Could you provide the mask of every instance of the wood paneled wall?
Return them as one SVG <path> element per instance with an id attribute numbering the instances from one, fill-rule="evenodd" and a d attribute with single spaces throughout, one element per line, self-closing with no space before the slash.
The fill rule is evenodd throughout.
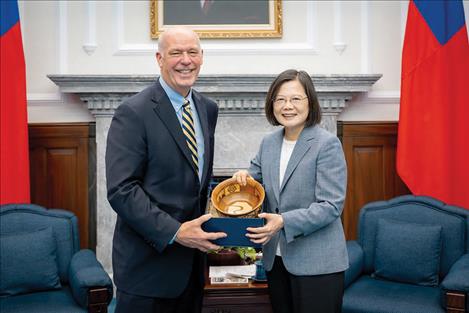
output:
<path id="1" fill-rule="evenodd" d="M 31 202 L 49 208 L 59 208 L 72 211 L 78 218 L 81 248 L 95 248 L 95 206 L 90 199 L 94 199 L 95 188 L 94 179 L 96 170 L 93 156 L 94 152 L 95 138 L 94 123 L 76 123 L 72 124 L 29 124 L 30 169 L 31 185 Z"/>
<path id="2" fill-rule="evenodd" d="M 357 239 L 357 228 L 359 211 L 366 204 L 373 201 L 383 200 L 387 200 L 397 196 L 410 193 L 397 174 L 396 169 L 397 122 L 339 122 L 338 127 L 339 137 L 341 137 L 347 163 L 348 177 L 348 182 L 346 199 L 343 216 L 344 229 L 347 240 Z"/>

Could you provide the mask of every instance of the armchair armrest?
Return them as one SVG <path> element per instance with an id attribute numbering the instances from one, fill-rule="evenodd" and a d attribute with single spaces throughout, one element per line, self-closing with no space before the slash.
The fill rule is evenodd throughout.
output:
<path id="1" fill-rule="evenodd" d="M 106 309 L 112 298 L 113 292 L 113 285 L 110 278 L 96 258 L 95 254 L 91 250 L 85 249 L 74 254 L 70 263 L 69 270 L 69 281 L 73 297 L 82 307 L 92 309 L 93 305 L 105 305 Z M 101 303 L 96 303 L 97 301 Z"/>
<path id="2" fill-rule="evenodd" d="M 455 262 L 446 276 L 443 280 L 441 284 L 442 289 L 445 293 L 445 302 L 448 312 L 454 312 L 450 310 L 462 310 L 459 312 L 463 312 L 469 309 L 469 254 L 466 254 L 461 257 Z"/>
<path id="3" fill-rule="evenodd" d="M 460 291 L 462 292 L 469 293 L 469 254 L 465 254 L 456 261 L 453 265 L 441 284 L 442 288 L 446 290 Z"/>
<path id="4" fill-rule="evenodd" d="M 347 241 L 347 248 L 349 260 L 349 267 L 345 273 L 345 289 L 354 281 L 359 277 L 363 270 L 364 262 L 364 253 L 362 248 L 357 241 Z"/>

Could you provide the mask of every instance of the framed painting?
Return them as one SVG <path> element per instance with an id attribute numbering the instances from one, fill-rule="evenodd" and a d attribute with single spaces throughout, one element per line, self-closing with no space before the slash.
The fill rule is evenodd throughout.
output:
<path id="1" fill-rule="evenodd" d="M 176 26 L 185 26 L 189 27 L 198 33 L 201 38 L 277 38 L 282 36 L 282 13 L 281 0 L 150 0 L 151 10 L 150 16 L 151 24 L 151 35 L 153 39 L 157 39 L 161 32 L 168 28 Z"/>

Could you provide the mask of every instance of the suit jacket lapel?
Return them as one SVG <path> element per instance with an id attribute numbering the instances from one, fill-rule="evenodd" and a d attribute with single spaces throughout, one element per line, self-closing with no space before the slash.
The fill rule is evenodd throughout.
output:
<path id="1" fill-rule="evenodd" d="M 152 100 L 155 104 L 154 110 L 161 120 L 165 125 L 174 139 L 177 145 L 191 166 L 195 173 L 196 171 L 189 149 L 181 128 L 180 123 L 177 117 L 173 107 L 168 97 L 161 86 L 158 80 L 156 83 L 154 96 L 153 96 Z"/>
<path id="2" fill-rule="evenodd" d="M 270 151 L 270 154 L 272 158 L 271 167 L 271 172 L 272 184 L 275 198 L 276 198 L 278 204 L 279 202 L 279 198 L 280 188 L 279 178 L 280 156 L 283 137 L 283 131 L 278 131 L 274 137 L 274 141 L 272 147 L 272 151 Z"/>
<path id="3" fill-rule="evenodd" d="M 314 137 L 315 129 L 316 125 L 315 127 L 310 127 L 303 129 L 294 148 L 286 169 L 283 181 L 279 192 L 281 193 L 285 185 L 288 181 L 294 171 L 299 163 L 306 153 L 311 147 L 313 142 L 312 140 Z"/>
<path id="4" fill-rule="evenodd" d="M 207 177 L 210 157 L 210 145 L 209 138 L 208 121 L 207 112 L 205 107 L 202 102 L 203 102 L 199 94 L 193 90 L 192 95 L 199 119 L 199 120 L 203 134 L 204 142 L 204 164 L 201 183 L 201 186 L 204 186 L 204 183 Z"/>

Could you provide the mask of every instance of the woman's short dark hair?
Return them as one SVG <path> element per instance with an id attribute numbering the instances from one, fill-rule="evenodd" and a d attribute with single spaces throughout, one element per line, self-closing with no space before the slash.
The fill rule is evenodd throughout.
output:
<path id="1" fill-rule="evenodd" d="M 319 103 L 312 79 L 307 72 L 290 69 L 279 74 L 269 87 L 265 102 L 265 111 L 266 117 L 270 124 L 276 126 L 280 124 L 275 117 L 274 112 L 274 101 L 280 88 L 285 82 L 298 80 L 303 87 L 305 91 L 308 101 L 309 113 L 305 123 L 305 127 L 313 126 L 320 123 L 321 119 L 321 111 Z"/>

